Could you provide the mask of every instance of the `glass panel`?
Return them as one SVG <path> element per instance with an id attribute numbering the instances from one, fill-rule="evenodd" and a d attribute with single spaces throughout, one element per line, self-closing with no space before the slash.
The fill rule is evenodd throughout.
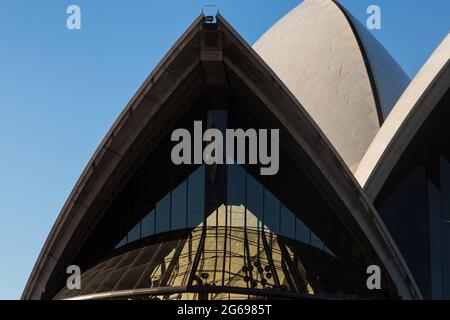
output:
<path id="1" fill-rule="evenodd" d="M 296 234 L 295 225 L 295 219 L 296 219 L 293 213 L 283 205 L 281 207 L 281 235 L 293 239 L 295 239 L 295 232 Z"/>
<path id="2" fill-rule="evenodd" d="M 119 248 L 127 244 L 127 236 L 126 236 L 116 245 L 115 249 Z"/>
<path id="3" fill-rule="evenodd" d="M 203 222 L 204 212 L 204 204 L 205 182 L 205 166 L 202 166 L 194 172 L 188 179 L 188 227 L 195 227 L 199 225 Z"/>
<path id="4" fill-rule="evenodd" d="M 327 247 L 325 247 L 325 252 L 335 257 L 336 259 L 336 255 Z"/>
<path id="5" fill-rule="evenodd" d="M 324 244 L 317 235 L 312 232 L 311 233 L 311 245 L 315 247 L 320 250 L 324 250 L 325 248 Z"/>
<path id="6" fill-rule="evenodd" d="M 141 222 L 142 233 L 142 237 L 146 237 L 154 234 L 155 230 L 155 212 L 153 209 L 146 217 L 145 216 Z"/>
<path id="7" fill-rule="evenodd" d="M 228 184 L 227 188 L 228 196 L 228 206 L 234 205 L 236 206 L 245 205 L 245 185 L 246 173 L 244 169 L 239 165 L 228 165 Z"/>
<path id="8" fill-rule="evenodd" d="M 450 242 L 450 221 L 444 221 L 442 224 L 442 241 L 443 239 L 442 253 L 443 257 L 442 270 L 445 270 L 443 277 L 443 299 L 450 299 Z"/>
<path id="9" fill-rule="evenodd" d="M 186 228 L 186 219 L 187 211 L 186 213 L 187 197 L 187 182 L 184 182 L 174 190 L 172 194 L 172 211 L 171 230 L 177 230 Z"/>
<path id="10" fill-rule="evenodd" d="M 441 267 L 444 272 L 442 282 L 442 291 L 443 299 L 450 299 L 450 229 L 450 164 L 448 160 L 442 155 L 440 164 L 441 192 L 441 224 L 442 246 L 442 265 Z"/>
<path id="11" fill-rule="evenodd" d="M 279 234 L 280 208 L 280 201 L 269 191 L 265 190 L 264 195 L 264 223 L 267 228 L 271 231 L 275 233 Z"/>
<path id="12" fill-rule="evenodd" d="M 247 216 L 246 214 L 247 222 L 247 227 L 252 228 L 258 228 L 258 222 L 263 222 L 263 186 L 255 179 L 251 175 L 247 175 Z"/>
<path id="13" fill-rule="evenodd" d="M 431 279 L 431 293 L 433 299 L 442 299 L 442 261 L 441 257 L 442 251 L 441 240 L 442 242 L 441 233 L 441 197 L 439 189 L 431 180 L 428 183 L 429 207 L 429 211 L 430 243 L 430 257 Z"/>
<path id="14" fill-rule="evenodd" d="M 311 238 L 311 234 L 310 230 L 300 219 L 296 219 L 296 239 L 306 244 L 310 244 Z"/>
<path id="15" fill-rule="evenodd" d="M 169 193 L 156 204 L 156 233 L 160 233 L 165 232 L 170 230 L 170 193 Z"/>
<path id="16" fill-rule="evenodd" d="M 397 185 L 393 188 L 383 202 L 382 207 L 378 206 L 380 214 L 383 220 L 400 249 L 411 271 L 414 275 L 415 280 L 425 296 L 431 295 L 429 258 L 430 260 L 428 201 L 428 180 L 425 166 L 421 164 L 415 165 L 399 180 Z M 403 227 L 407 221 L 408 228 Z"/>
<path id="17" fill-rule="evenodd" d="M 128 236 L 128 243 L 130 243 L 134 241 L 139 240 L 141 236 L 141 224 L 139 223 L 129 231 Z"/>
<path id="18" fill-rule="evenodd" d="M 244 169 L 239 165 L 228 165 L 228 183 L 227 187 L 228 199 L 228 224 L 238 227 L 242 227 L 245 226 L 245 195 L 246 173 Z"/>
<path id="19" fill-rule="evenodd" d="M 214 211 L 208 218 L 207 221 L 207 226 L 217 226 L 222 227 L 226 226 L 227 220 L 227 211 L 226 213 L 227 208 L 225 205 L 221 205 L 220 207 L 215 210 Z"/>

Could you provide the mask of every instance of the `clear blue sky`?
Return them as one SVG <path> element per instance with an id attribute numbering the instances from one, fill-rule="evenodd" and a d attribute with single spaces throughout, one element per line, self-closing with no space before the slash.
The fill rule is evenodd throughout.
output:
<path id="1" fill-rule="evenodd" d="M 198 15 L 204 3 L 217 4 L 222 14 L 251 45 L 273 24 L 301 1 L 297 0 L 225 0 L 221 1 L 179 0 L 108 1 L 104 0 L 45 0 L 37 1 L 15 0 L 1 0 L 0 11 L 0 299 L 14 299 L 19 298 L 30 272 L 49 231 L 73 186 L 99 143 L 120 112 L 150 72 L 174 42 Z M 383 29 L 373 33 L 412 78 L 450 28 L 450 0 L 340 0 L 359 20 L 366 21 L 366 9 L 369 4 L 381 5 Z M 66 30 L 66 7 L 71 4 L 80 5 L 82 12 L 82 29 L 78 31 Z"/>

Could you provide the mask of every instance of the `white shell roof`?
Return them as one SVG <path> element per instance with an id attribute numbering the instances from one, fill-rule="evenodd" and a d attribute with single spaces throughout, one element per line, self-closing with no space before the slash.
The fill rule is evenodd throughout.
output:
<path id="1" fill-rule="evenodd" d="M 356 29 L 341 9 L 332 0 L 305 0 L 277 23 L 255 43 L 254 49 L 274 71 L 301 103 L 323 131 L 350 169 L 354 172 L 380 127 L 380 107 L 377 103 L 383 100 L 375 97 L 374 92 L 375 82 L 371 82 L 370 70 L 364 61 L 365 53 L 361 51 L 360 43 L 355 34 Z M 393 60 L 389 57 L 385 59 L 379 57 L 380 62 L 389 61 L 374 70 L 382 72 L 384 66 L 390 66 Z M 396 81 L 397 77 L 377 77 L 382 81 Z M 382 52 L 378 43 L 371 46 L 377 49 L 376 56 Z M 383 87 L 391 88 L 391 83 L 384 83 Z M 363 43 L 368 42 L 369 37 L 365 34 Z"/>

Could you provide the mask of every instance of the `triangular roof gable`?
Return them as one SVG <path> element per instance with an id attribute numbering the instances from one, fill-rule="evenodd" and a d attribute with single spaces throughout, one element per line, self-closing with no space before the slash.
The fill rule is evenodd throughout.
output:
<path id="1" fill-rule="evenodd" d="M 365 200 L 353 177 L 331 145 L 300 104 L 271 70 L 219 14 L 216 26 L 205 26 L 200 15 L 168 53 L 137 92 L 108 133 L 87 166 L 65 204 L 44 246 L 27 284 L 22 299 L 40 299 L 52 275 L 62 268 L 79 249 L 86 236 L 100 218 L 99 212 L 103 212 L 117 191 L 118 187 L 157 142 L 161 131 L 171 127 L 180 108 L 188 106 L 191 100 L 208 88 L 212 90 L 225 86 L 245 94 L 252 91 L 252 97 L 262 103 L 258 112 L 274 119 L 285 128 L 290 149 L 309 170 L 310 175 L 336 205 L 342 206 L 343 220 L 358 225 L 369 241 L 397 285 L 399 294 L 407 298 L 420 296 L 399 253 L 374 210 Z"/>

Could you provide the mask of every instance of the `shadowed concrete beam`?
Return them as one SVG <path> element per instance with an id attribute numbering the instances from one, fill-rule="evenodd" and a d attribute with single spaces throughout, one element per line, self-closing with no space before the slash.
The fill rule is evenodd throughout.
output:
<path id="1" fill-rule="evenodd" d="M 200 58 L 205 75 L 207 84 L 211 88 L 222 88 L 227 87 L 227 81 L 223 61 L 223 52 L 222 33 L 217 24 L 209 23 L 204 23 L 200 38 Z"/>

